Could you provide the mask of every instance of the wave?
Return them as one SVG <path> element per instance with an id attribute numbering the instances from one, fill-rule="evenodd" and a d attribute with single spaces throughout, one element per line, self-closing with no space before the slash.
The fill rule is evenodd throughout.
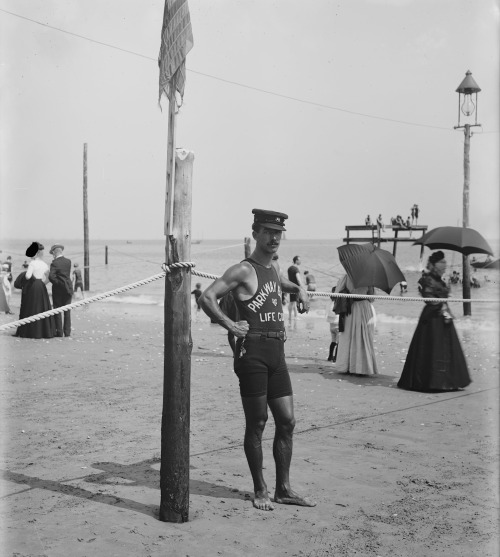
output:
<path id="1" fill-rule="evenodd" d="M 413 317 L 409 317 L 397 315 L 389 315 L 382 313 L 377 312 L 376 316 L 378 322 L 383 323 L 391 324 L 408 325 L 416 325 L 418 321 L 418 316 L 417 318 Z"/>
<path id="2" fill-rule="evenodd" d="M 488 319 L 477 321 L 470 317 L 459 317 L 454 320 L 455 326 L 457 329 L 465 331 L 473 331 L 494 332 L 500 330 L 500 322 L 497 320 L 486 320 Z"/>
<path id="3" fill-rule="evenodd" d="M 457 329 L 463 331 L 473 331 L 494 332 L 500 330 L 500 320 L 485 315 L 477 316 L 470 317 L 460 316 L 456 316 L 454 322 Z M 164 307 L 164 300 L 152 295 L 142 295 L 117 295 L 101 300 L 105 303 L 124 304 Z M 407 316 L 399 314 L 389 314 L 377 311 L 376 314 L 377 322 L 381 325 L 394 325 L 403 327 L 407 326 L 416 327 L 418 321 L 419 315 L 411 316 Z M 303 316 L 303 319 L 311 319 L 326 321 L 326 313 L 325 308 L 315 308 L 313 307 L 307 315 Z M 194 311 L 196 307 L 193 299 L 192 304 L 192 310 Z M 287 311 L 285 308 L 285 316 L 287 316 Z"/>
<path id="4" fill-rule="evenodd" d="M 127 304 L 150 305 L 162 306 L 164 305 L 163 301 L 159 301 L 156 297 L 152 296 L 142 295 L 128 295 L 126 296 L 116 295 L 104 299 L 102 302 L 109 303 Z"/>
<path id="5" fill-rule="evenodd" d="M 411 265 L 401 266 L 401 268 L 403 271 L 410 272 L 415 272 L 417 273 L 422 271 L 425 267 L 425 265 L 424 264 L 420 264 L 416 266 L 415 265 Z"/>

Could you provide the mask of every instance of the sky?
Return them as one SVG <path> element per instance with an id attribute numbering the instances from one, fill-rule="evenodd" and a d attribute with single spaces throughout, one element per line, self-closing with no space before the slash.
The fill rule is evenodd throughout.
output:
<path id="1" fill-rule="evenodd" d="M 473 128 L 470 151 L 470 225 L 489 239 L 499 239 L 499 97 L 499 0 L 259 0 L 189 0 L 194 46 L 188 55 L 184 103 L 178 115 L 176 145 L 194 152 L 192 188 L 192 236 L 196 239 L 235 239 L 251 235 L 252 207 L 288 213 L 287 236 L 294 239 L 342 238 L 345 225 L 363 224 L 367 213 L 374 219 L 380 212 L 386 222 L 400 213 L 405 219 L 416 202 L 420 209 L 419 223 L 430 227 L 462 225 L 464 172 L 464 132 L 453 128 L 458 124 L 458 86 L 469 69 L 480 87 L 477 121 L 483 126 Z M 34 240 L 83 238 L 83 149 L 86 142 L 88 151 L 89 230 L 91 239 L 159 239 L 163 237 L 168 125 L 168 100 L 158 106 L 158 58 L 164 6 L 162 0 L 0 0 L 1 237 Z"/>

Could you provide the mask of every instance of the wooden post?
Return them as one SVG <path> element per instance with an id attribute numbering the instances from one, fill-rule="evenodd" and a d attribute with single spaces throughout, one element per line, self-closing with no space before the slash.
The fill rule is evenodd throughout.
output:
<path id="1" fill-rule="evenodd" d="M 84 290 L 88 291 L 90 287 L 89 258 L 89 236 L 88 213 L 88 205 L 87 182 L 87 143 L 84 143 L 83 173 L 83 204 L 84 226 Z"/>
<path id="2" fill-rule="evenodd" d="M 161 437 L 161 458 L 160 481 L 161 497 L 159 519 L 165 522 L 187 522 L 189 517 L 189 440 L 190 418 L 190 386 L 192 342 L 190 325 L 191 313 L 191 273 L 189 268 L 174 270 L 166 276 L 165 282 L 164 327 L 164 383 Z M 175 160 L 175 184 L 173 198 L 173 214 L 170 223 L 171 234 L 167 237 L 166 248 L 166 263 L 170 264 L 181 261 L 189 261 L 191 241 L 191 186 L 194 155 L 190 151 L 177 150 Z"/>
<path id="3" fill-rule="evenodd" d="M 169 98 L 168 136 L 167 143 L 167 183 L 165 203 L 165 211 L 164 234 L 168 237 L 171 233 L 171 221 L 173 217 L 173 204 L 175 185 L 175 138 L 176 126 L 175 109 L 176 105 L 175 96 L 175 78 L 172 78 L 170 88 L 171 92 Z"/>
<path id="4" fill-rule="evenodd" d="M 106 244 L 105 249 L 105 265 L 108 265 L 108 247 Z"/>
<path id="5" fill-rule="evenodd" d="M 244 257 L 246 258 L 250 257 L 251 253 L 250 239 L 249 237 L 245 237 L 244 240 Z"/>
<path id="6" fill-rule="evenodd" d="M 394 232 L 393 253 L 393 256 L 396 257 L 397 245 L 397 241 L 399 229 L 395 229 Z"/>
<path id="7" fill-rule="evenodd" d="M 464 177 L 463 200 L 463 227 L 466 228 L 469 226 L 469 197 L 470 175 L 470 143 L 471 133 L 469 124 L 465 124 L 464 129 L 464 134 L 465 138 L 464 145 Z M 470 299 L 471 292 L 470 281 L 470 267 L 468 257 L 469 256 L 463 255 L 463 299 Z M 471 302 L 463 302 L 463 308 L 464 316 L 471 316 Z"/>

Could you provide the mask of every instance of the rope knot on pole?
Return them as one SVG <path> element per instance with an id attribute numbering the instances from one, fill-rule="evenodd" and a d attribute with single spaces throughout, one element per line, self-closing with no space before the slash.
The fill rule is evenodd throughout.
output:
<path id="1" fill-rule="evenodd" d="M 166 273 L 170 273 L 173 269 L 178 268 L 192 268 L 196 266 L 197 265 L 193 262 L 179 262 L 175 263 L 171 263 L 169 266 L 166 262 L 161 265 L 162 270 Z"/>

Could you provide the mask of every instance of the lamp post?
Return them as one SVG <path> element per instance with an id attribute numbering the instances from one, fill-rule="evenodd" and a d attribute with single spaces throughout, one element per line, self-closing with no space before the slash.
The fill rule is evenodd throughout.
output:
<path id="1" fill-rule="evenodd" d="M 464 177 L 463 200 L 463 228 L 469 227 L 469 197 L 470 175 L 470 151 L 471 127 L 482 126 L 477 121 L 477 108 L 478 104 L 477 95 L 481 90 L 475 81 L 472 77 L 472 73 L 468 70 L 464 79 L 456 90 L 459 95 L 458 114 L 458 125 L 453 129 L 464 129 Z M 470 299 L 471 288 L 470 287 L 470 268 L 468 256 L 463 255 L 463 299 Z M 467 123 L 460 125 L 461 112 L 467 118 L 475 116 L 475 124 Z M 471 316 L 471 302 L 464 302 L 463 306 L 464 316 Z M 472 96 L 475 95 L 475 103 Z"/>

